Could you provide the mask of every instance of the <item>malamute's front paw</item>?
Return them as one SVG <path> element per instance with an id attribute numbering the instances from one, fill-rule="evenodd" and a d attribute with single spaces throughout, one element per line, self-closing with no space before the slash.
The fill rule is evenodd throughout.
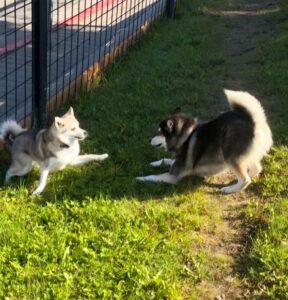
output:
<path id="1" fill-rule="evenodd" d="M 221 188 L 221 192 L 227 194 L 233 193 L 234 192 L 232 188 L 231 190 L 231 186 L 229 186 Z"/>
<path id="2" fill-rule="evenodd" d="M 158 176 L 156 175 L 147 175 L 149 176 L 137 177 L 136 178 L 137 181 L 146 182 L 158 182 L 159 180 L 158 181 Z"/>
<path id="3" fill-rule="evenodd" d="M 221 188 L 221 191 L 226 194 L 229 194 L 241 191 L 242 190 L 241 186 L 240 186 L 237 184 L 229 186 L 228 186 Z"/>
<path id="4" fill-rule="evenodd" d="M 136 177 L 136 180 L 139 181 L 143 182 L 148 181 L 147 177 L 149 176 L 145 176 L 143 177 Z"/>
<path id="5" fill-rule="evenodd" d="M 162 158 L 164 159 L 157 160 L 159 161 L 154 161 L 150 163 L 150 166 L 154 167 L 158 167 L 162 165 L 169 166 L 171 166 L 174 162 L 176 160 L 172 159 Z"/>
<path id="6" fill-rule="evenodd" d="M 221 191 L 224 193 L 228 194 L 232 193 L 239 192 L 246 189 L 249 184 L 251 183 L 251 179 L 248 177 L 242 180 L 239 180 L 236 184 L 228 186 L 221 188 Z"/>
<path id="7" fill-rule="evenodd" d="M 136 180 L 143 182 L 145 181 L 154 182 L 163 182 L 171 184 L 176 184 L 178 180 L 177 177 L 174 176 L 168 173 L 162 173 L 164 174 L 154 175 L 150 175 L 143 177 L 136 177 Z"/>
<path id="8" fill-rule="evenodd" d="M 151 162 L 150 165 L 150 166 L 154 167 L 158 167 L 162 165 L 162 159 L 160 160 Z"/>

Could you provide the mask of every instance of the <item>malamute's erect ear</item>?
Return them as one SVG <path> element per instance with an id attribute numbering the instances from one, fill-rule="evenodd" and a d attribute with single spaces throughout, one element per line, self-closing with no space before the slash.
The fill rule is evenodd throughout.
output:
<path id="1" fill-rule="evenodd" d="M 167 120 L 163 120 L 160 124 L 160 126 L 162 133 L 166 132 L 168 133 L 172 133 L 174 129 L 174 121 L 171 119 L 165 119 Z"/>
<path id="2" fill-rule="evenodd" d="M 172 113 L 172 116 L 174 114 L 181 113 L 182 112 L 181 107 L 177 107 L 177 109 L 176 107 Z"/>
<path id="3" fill-rule="evenodd" d="M 165 128 L 166 131 L 170 133 L 172 133 L 174 128 L 174 123 L 172 119 L 169 119 L 165 121 L 165 124 L 163 124 Z"/>

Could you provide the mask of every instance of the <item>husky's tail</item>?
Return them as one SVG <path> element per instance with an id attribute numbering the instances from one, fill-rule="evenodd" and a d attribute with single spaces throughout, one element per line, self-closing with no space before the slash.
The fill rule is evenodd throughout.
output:
<path id="1" fill-rule="evenodd" d="M 267 122 L 266 116 L 263 108 L 259 101 L 253 96 L 247 92 L 240 91 L 236 91 L 228 90 L 224 89 L 224 93 L 225 93 L 228 100 L 230 106 L 233 110 L 241 112 L 249 116 L 252 120 L 255 126 L 255 136 L 254 141 L 263 141 L 258 146 L 262 145 L 265 155 L 269 150 L 273 144 L 272 135 L 271 131 Z"/>
<path id="2" fill-rule="evenodd" d="M 13 120 L 7 120 L 0 125 L 0 141 L 2 141 L 5 145 L 9 146 L 8 147 L 12 145 L 13 142 L 15 137 L 21 133 L 22 132 L 27 130 L 23 128 L 15 121 Z"/>

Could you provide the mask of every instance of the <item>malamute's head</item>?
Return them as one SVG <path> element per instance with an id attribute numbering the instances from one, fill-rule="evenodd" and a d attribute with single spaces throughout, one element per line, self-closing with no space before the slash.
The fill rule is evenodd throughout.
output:
<path id="1" fill-rule="evenodd" d="M 62 142 L 71 143 L 76 140 L 82 140 L 86 138 L 88 134 L 87 133 L 87 132 L 79 127 L 79 123 L 77 119 L 75 117 L 74 112 L 72 107 L 70 107 L 70 108 L 66 114 L 65 114 L 61 117 L 55 117 L 53 125 L 56 134 Z"/>
<path id="2" fill-rule="evenodd" d="M 171 115 L 171 116 L 167 118 L 160 123 L 159 128 L 157 132 L 154 137 L 150 140 L 150 144 L 154 147 L 161 148 L 167 151 L 176 151 L 180 148 L 190 135 L 197 124 L 197 120 L 187 116 L 183 113 L 182 113 L 180 108 L 177 108 Z"/>

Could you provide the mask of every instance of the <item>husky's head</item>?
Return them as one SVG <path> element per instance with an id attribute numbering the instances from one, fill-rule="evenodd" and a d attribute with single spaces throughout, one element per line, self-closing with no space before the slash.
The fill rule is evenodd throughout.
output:
<path id="1" fill-rule="evenodd" d="M 196 126 L 197 124 L 197 120 L 187 116 L 183 113 L 182 113 L 180 108 L 176 108 L 171 115 L 160 123 L 159 128 L 157 132 L 154 137 L 150 140 L 150 144 L 154 147 L 161 148 L 167 151 L 177 151 L 184 143 L 188 138 Z"/>
<path id="2" fill-rule="evenodd" d="M 70 107 L 70 108 L 66 114 L 65 114 L 61 117 L 55 117 L 53 125 L 55 130 L 56 130 L 56 135 L 64 142 L 71 143 L 76 140 L 82 140 L 86 138 L 88 134 L 87 133 L 87 132 L 79 127 L 79 123 L 77 119 L 75 117 L 74 112 L 72 107 Z"/>

